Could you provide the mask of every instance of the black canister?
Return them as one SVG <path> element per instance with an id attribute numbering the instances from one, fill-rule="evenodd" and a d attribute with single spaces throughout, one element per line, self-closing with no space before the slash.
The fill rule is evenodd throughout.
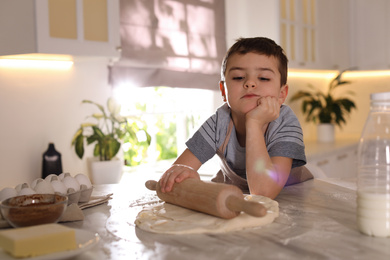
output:
<path id="1" fill-rule="evenodd" d="M 42 176 L 43 180 L 47 175 L 54 174 L 58 175 L 62 173 L 62 169 L 61 154 L 57 151 L 56 151 L 53 143 L 49 143 L 49 146 L 47 150 L 43 153 L 42 170 Z"/>

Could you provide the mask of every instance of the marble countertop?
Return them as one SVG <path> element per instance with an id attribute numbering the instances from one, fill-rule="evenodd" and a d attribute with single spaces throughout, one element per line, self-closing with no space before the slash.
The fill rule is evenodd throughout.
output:
<path id="1" fill-rule="evenodd" d="M 202 235 L 165 235 L 149 233 L 138 229 L 134 224 L 135 217 L 144 205 L 156 199 L 155 192 L 147 190 L 143 185 L 145 181 L 157 177 L 146 173 L 134 173 L 134 181 L 120 184 L 104 185 L 99 185 L 95 187 L 94 195 L 101 195 L 113 192 L 113 199 L 108 203 L 84 210 L 85 221 L 71 222 L 65 225 L 98 233 L 102 239 L 95 249 L 86 252 L 73 259 L 116 259 L 261 259 L 383 259 L 390 259 L 390 238 L 376 238 L 363 235 L 358 231 L 356 223 L 356 195 L 352 185 L 337 186 L 337 180 L 327 182 L 316 179 L 284 188 L 276 199 L 279 203 L 280 215 L 273 223 L 263 227 L 224 234 Z"/>

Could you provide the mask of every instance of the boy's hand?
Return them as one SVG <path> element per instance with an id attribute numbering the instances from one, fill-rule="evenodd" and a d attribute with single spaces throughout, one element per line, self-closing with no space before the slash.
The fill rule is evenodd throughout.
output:
<path id="1" fill-rule="evenodd" d="M 191 167 L 186 165 L 178 164 L 174 164 L 164 173 L 159 181 L 159 184 L 163 193 L 171 191 L 173 186 L 175 182 L 179 183 L 188 178 L 191 178 L 200 179 L 200 177 L 198 173 Z"/>
<path id="2" fill-rule="evenodd" d="M 275 120 L 279 117 L 280 109 L 281 103 L 280 105 L 279 99 L 275 97 L 268 96 L 266 97 L 262 97 L 258 99 L 257 103 L 257 107 L 250 111 L 246 114 L 246 120 L 248 123 L 248 120 L 253 120 L 257 122 L 262 126 L 264 126 L 271 122 L 271 121 Z"/>

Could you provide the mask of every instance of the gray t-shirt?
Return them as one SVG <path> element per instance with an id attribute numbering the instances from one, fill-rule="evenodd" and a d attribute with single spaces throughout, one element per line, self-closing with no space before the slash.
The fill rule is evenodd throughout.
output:
<path id="1" fill-rule="evenodd" d="M 270 123 L 265 134 L 265 140 L 268 152 L 271 157 L 278 156 L 292 158 L 293 160 L 292 168 L 304 165 L 306 164 L 306 158 L 304 150 L 303 135 L 299 121 L 291 108 L 286 105 L 281 105 L 280 114 L 278 118 Z M 230 113 L 230 109 L 226 103 L 218 108 L 215 114 L 208 118 L 198 130 L 186 143 L 190 151 L 203 163 L 212 158 L 224 141 L 226 136 L 229 123 L 231 119 Z M 235 128 L 234 126 L 229 141 L 225 151 L 225 157 L 232 170 L 238 175 L 246 179 L 245 147 L 241 147 L 237 140 Z"/>

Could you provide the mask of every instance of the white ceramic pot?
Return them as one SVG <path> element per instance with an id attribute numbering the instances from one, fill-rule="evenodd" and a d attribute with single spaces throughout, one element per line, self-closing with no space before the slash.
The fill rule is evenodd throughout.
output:
<path id="1" fill-rule="evenodd" d="M 317 140 L 320 142 L 328 143 L 330 142 L 334 142 L 335 138 L 335 128 L 334 124 L 326 123 L 322 123 L 317 125 Z"/>
<path id="2" fill-rule="evenodd" d="M 122 176 L 123 163 L 121 159 L 115 158 L 109 161 L 99 161 L 98 158 L 89 158 L 89 163 L 90 173 L 93 185 L 94 184 L 108 184 L 119 183 L 120 180 Z"/>

